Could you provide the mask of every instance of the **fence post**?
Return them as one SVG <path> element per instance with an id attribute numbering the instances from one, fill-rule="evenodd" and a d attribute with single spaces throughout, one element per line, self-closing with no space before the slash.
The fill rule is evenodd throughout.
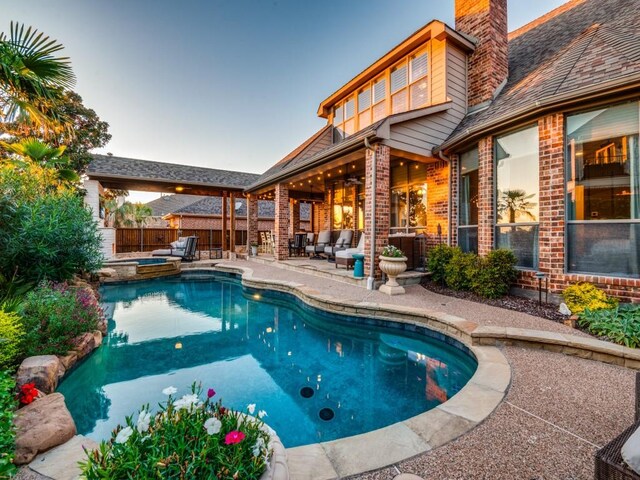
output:
<path id="1" fill-rule="evenodd" d="M 140 229 L 140 247 L 141 247 L 140 251 L 143 252 L 144 252 L 144 234 L 141 226 Z"/>

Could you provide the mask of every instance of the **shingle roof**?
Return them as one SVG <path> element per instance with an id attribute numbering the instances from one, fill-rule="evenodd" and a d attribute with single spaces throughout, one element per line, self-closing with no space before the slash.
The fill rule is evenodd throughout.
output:
<path id="1" fill-rule="evenodd" d="M 159 198 L 146 203 L 146 205 L 152 209 L 152 216 L 162 216 L 201 200 L 204 196 L 183 194 L 173 194 L 171 195 L 165 195 Z"/>
<path id="2" fill-rule="evenodd" d="M 199 200 L 171 212 L 166 212 L 176 215 L 202 215 L 221 216 L 222 208 L 222 201 L 221 197 L 209 196 L 199 197 Z M 258 200 L 258 217 L 268 219 L 275 218 L 275 205 L 273 201 L 269 200 Z M 240 205 L 236 212 L 236 216 L 241 218 L 247 216 L 246 205 L 246 201 L 243 197 L 235 199 Z M 301 220 L 310 220 L 310 204 L 302 203 L 300 205 L 301 212 L 300 213 Z M 228 201 L 228 210 L 229 212 L 230 205 L 230 201 Z"/>
<path id="3" fill-rule="evenodd" d="M 449 148 L 471 138 L 470 136 L 514 117 L 521 112 L 525 114 L 542 105 L 552 104 L 555 99 L 580 98 L 586 89 L 597 89 L 606 90 L 614 83 L 624 84 L 640 80 L 640 0 L 574 0 L 511 34 L 509 44 L 509 78 L 501 92 L 487 109 L 467 115 L 449 138 L 440 148 Z"/>
<path id="4" fill-rule="evenodd" d="M 102 176 L 118 178 L 127 178 L 147 180 L 153 180 L 220 187 L 243 189 L 258 179 L 259 175 L 251 173 L 224 170 L 152 161 L 119 157 L 107 155 L 93 154 L 93 160 L 87 168 L 87 173 L 90 177 L 95 176 Z"/>

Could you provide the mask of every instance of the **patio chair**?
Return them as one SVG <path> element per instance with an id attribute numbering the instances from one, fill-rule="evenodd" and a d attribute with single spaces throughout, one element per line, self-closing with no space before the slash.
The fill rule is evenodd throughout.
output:
<path id="1" fill-rule="evenodd" d="M 311 259 L 312 258 L 317 259 L 323 258 L 319 254 L 324 252 L 326 246 L 330 244 L 331 236 L 331 230 L 324 230 L 319 232 L 317 242 L 315 245 L 309 245 L 305 247 L 305 253 L 309 255 Z"/>
<path id="2" fill-rule="evenodd" d="M 262 253 L 267 253 L 267 242 L 266 235 L 264 231 L 261 231 L 260 234 L 260 239 L 261 241 L 259 247 L 259 251 Z"/>
<path id="3" fill-rule="evenodd" d="M 180 237 L 175 241 L 170 243 L 169 248 L 163 249 L 157 249 L 152 251 L 151 254 L 153 256 L 176 256 L 172 254 L 175 252 L 179 253 L 183 252 L 186 246 L 187 240 L 190 237 Z"/>
<path id="4" fill-rule="evenodd" d="M 266 233 L 265 231 L 267 249 L 267 253 L 272 254 L 272 256 L 275 252 L 275 244 L 274 237 L 271 231 L 267 231 Z"/>
<path id="5" fill-rule="evenodd" d="M 328 260 L 332 260 L 335 256 L 336 252 L 341 250 L 345 250 L 351 246 L 353 235 L 353 230 L 341 230 L 340 234 L 334 245 L 330 246 L 326 246 L 324 252 L 327 256 Z"/>
<path id="6" fill-rule="evenodd" d="M 640 427 L 640 372 L 636 372 L 635 399 L 635 416 L 634 423 L 617 437 L 595 453 L 595 480 L 621 480 L 625 479 L 636 480 L 640 480 L 640 475 L 627 466 L 622 457 L 622 448 L 627 441 Z"/>
<path id="7" fill-rule="evenodd" d="M 304 252 L 306 246 L 307 238 L 307 233 L 296 233 L 293 240 L 289 240 L 289 256 L 293 256 L 294 252 L 298 256 Z"/>
<path id="8" fill-rule="evenodd" d="M 335 263 L 336 269 L 340 265 L 344 265 L 349 271 L 349 267 L 354 266 L 354 261 L 353 254 L 364 254 L 364 248 L 365 236 L 363 232 L 360 237 L 358 244 L 355 248 L 348 248 L 344 250 L 337 251 L 335 254 Z"/>

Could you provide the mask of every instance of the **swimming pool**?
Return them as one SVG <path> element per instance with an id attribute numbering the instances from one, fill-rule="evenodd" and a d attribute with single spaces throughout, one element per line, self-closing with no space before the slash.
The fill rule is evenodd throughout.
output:
<path id="1" fill-rule="evenodd" d="M 108 438 L 111 430 L 145 403 L 155 405 L 166 398 L 161 392 L 166 386 L 174 386 L 184 394 L 194 380 L 201 381 L 204 388 L 213 387 L 226 406 L 243 411 L 250 402 L 267 412 L 266 422 L 277 431 L 285 446 L 290 447 L 331 440 L 374 430 L 411 417 L 435 407 L 457 393 L 475 373 L 477 363 L 463 345 L 450 338 L 425 329 L 420 333 L 406 331 L 403 325 L 360 318 L 335 315 L 312 308 L 289 294 L 245 289 L 235 277 L 222 274 L 191 279 L 175 278 L 103 287 L 103 300 L 110 310 L 109 332 L 101 348 L 67 376 L 59 387 L 80 433 L 96 440 Z"/>

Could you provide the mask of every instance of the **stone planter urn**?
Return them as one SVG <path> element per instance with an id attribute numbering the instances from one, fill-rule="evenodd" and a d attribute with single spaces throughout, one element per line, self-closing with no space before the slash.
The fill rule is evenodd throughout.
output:
<path id="1" fill-rule="evenodd" d="M 406 270 L 407 266 L 407 257 L 404 256 L 400 257 L 389 257 L 381 255 L 379 265 L 381 270 L 387 275 L 388 279 L 386 283 L 380 287 L 380 291 L 389 295 L 397 295 L 405 293 L 405 291 L 403 287 L 397 283 L 396 277 Z"/>

